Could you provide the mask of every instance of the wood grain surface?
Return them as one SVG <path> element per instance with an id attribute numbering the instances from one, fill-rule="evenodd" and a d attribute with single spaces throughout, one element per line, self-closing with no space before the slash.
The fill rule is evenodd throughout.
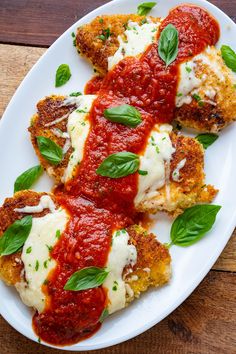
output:
<path id="1" fill-rule="evenodd" d="M 1 0 L 0 13 L 0 43 L 15 43 L 20 44 L 46 47 L 51 45 L 55 40 L 59 36 L 69 27 L 80 18 L 95 8 L 109 2 L 105 0 L 29 0 Z M 227 13 L 232 19 L 236 20 L 236 11 L 235 0 L 212 0 L 211 2 Z"/>
<path id="2" fill-rule="evenodd" d="M 236 354 L 236 234 L 236 230 L 224 251 L 212 269 L 204 280 L 188 299 L 175 311 L 160 323 L 145 333 L 131 340 L 116 346 L 94 352 L 101 354 L 215 354 Z M 0 117 L 19 84 L 32 66 L 45 51 L 48 46 L 66 29 L 79 18 L 98 6 L 108 1 L 102 0 L 64 0 L 59 1 L 51 0 L 0 0 L 0 66 L 1 70 L 0 81 L 1 92 L 0 107 Z M 11 328 L 4 319 L 0 316 L 0 354 L 58 354 L 62 351 L 47 348 L 28 340 Z M 236 0 L 214 0 L 210 1 L 218 6 L 228 14 L 231 18 L 236 19 Z"/>

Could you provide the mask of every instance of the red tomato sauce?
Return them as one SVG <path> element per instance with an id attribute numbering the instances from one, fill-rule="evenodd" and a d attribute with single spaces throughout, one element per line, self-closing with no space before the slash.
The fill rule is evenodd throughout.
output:
<path id="1" fill-rule="evenodd" d="M 124 228 L 135 222 L 137 216 L 134 209 L 134 199 L 136 195 L 138 186 L 138 173 L 117 179 L 113 179 L 100 176 L 96 173 L 96 169 L 106 157 L 113 153 L 124 151 L 139 153 L 145 148 L 149 134 L 156 123 L 169 123 L 173 120 L 177 90 L 179 64 L 202 52 L 207 46 L 215 44 L 219 37 L 219 27 L 216 21 L 203 9 L 189 5 L 183 5 L 172 10 L 161 25 L 160 32 L 171 22 L 179 31 L 179 50 L 177 59 L 167 67 L 158 54 L 157 43 L 151 45 L 140 58 L 127 58 L 122 61 L 103 79 L 97 76 L 87 84 L 86 93 L 94 93 L 98 95 L 94 103 L 90 114 L 91 128 L 86 144 L 83 160 L 79 166 L 77 176 L 63 188 L 57 190 L 58 201 L 70 212 L 71 219 L 63 235 L 51 253 L 51 257 L 57 261 L 57 267 L 50 275 L 48 282 L 43 288 L 47 295 L 47 306 L 42 314 L 36 313 L 33 320 L 34 329 L 38 336 L 47 342 L 58 345 L 73 344 L 92 335 L 100 326 L 99 318 L 108 301 L 105 290 L 101 287 L 77 292 L 64 290 L 64 285 L 74 272 L 85 267 L 92 266 L 105 267 L 111 244 L 112 233 L 115 229 Z M 125 103 L 134 106 L 142 113 L 142 123 L 135 128 L 130 128 L 123 125 L 110 122 L 103 115 L 104 109 Z"/>

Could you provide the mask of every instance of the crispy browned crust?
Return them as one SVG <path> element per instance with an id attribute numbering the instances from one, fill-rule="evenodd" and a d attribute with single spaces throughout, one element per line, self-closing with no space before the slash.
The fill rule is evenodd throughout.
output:
<path id="1" fill-rule="evenodd" d="M 198 95 L 204 100 L 203 105 L 199 104 L 194 98 L 190 104 L 184 104 L 181 108 L 176 108 L 175 119 L 181 124 L 186 127 L 190 127 L 202 132 L 218 132 L 231 123 L 236 120 L 236 89 L 234 85 L 236 81 L 232 76 L 231 72 L 224 63 L 219 51 L 218 51 L 213 47 L 210 49 L 214 52 L 208 56 L 214 58 L 220 71 L 224 78 L 224 80 L 220 80 L 219 78 L 210 66 L 199 62 L 196 69 L 196 77 L 199 78 L 206 75 L 206 79 L 202 84 L 198 91 Z M 210 89 L 214 89 L 216 96 L 210 100 L 205 94 L 205 92 Z"/>
<path id="2" fill-rule="evenodd" d="M 160 210 L 166 211 L 171 214 L 177 215 L 183 212 L 183 210 L 198 203 L 211 202 L 217 193 L 218 192 L 212 185 L 205 185 L 204 162 L 204 151 L 202 146 L 196 139 L 177 134 L 172 132 L 171 137 L 172 143 L 176 150 L 172 157 L 170 165 L 170 181 L 169 185 L 170 195 L 169 199 L 166 192 L 166 186 L 158 190 L 159 195 L 154 197 L 150 200 L 142 203 L 138 206 L 138 211 L 143 212 L 155 213 Z M 180 171 L 180 177 L 179 182 L 175 182 L 172 177 L 172 175 L 179 162 L 186 158 L 186 162 L 184 166 Z"/>
<path id="3" fill-rule="evenodd" d="M 138 297 L 140 293 L 146 290 L 151 286 L 160 286 L 169 281 L 170 275 L 170 265 L 171 259 L 167 248 L 159 243 L 153 234 L 149 234 L 142 228 L 138 225 L 127 228 L 130 238 L 129 242 L 135 246 L 137 250 L 137 262 L 133 268 L 126 268 L 123 274 L 127 273 L 125 281 L 133 291 L 133 296 L 127 297 L 127 302 L 130 302 L 134 297 Z M 22 191 L 17 193 L 16 193 L 14 197 L 6 199 L 3 205 L 0 209 L 0 237 L 7 228 L 15 221 L 22 218 L 25 215 L 14 211 L 15 208 L 21 208 L 27 205 L 38 205 L 40 198 L 44 193 L 38 193 L 31 191 Z M 21 260 L 21 251 L 17 252 L 17 253 L 7 256 L 0 257 L 0 277 L 7 285 L 14 285 L 20 281 L 23 268 L 23 264 Z M 47 214 L 49 210 L 44 210 L 43 212 L 35 214 L 34 217 L 41 217 Z M 57 203 L 52 194 L 50 196 L 51 196 L 57 206 Z M 134 281 L 132 276 L 138 277 L 138 279 Z"/>
<path id="4" fill-rule="evenodd" d="M 107 72 L 108 62 L 108 57 L 113 56 L 119 47 L 118 36 L 124 33 L 127 24 L 130 20 L 137 23 L 141 24 L 141 21 L 145 19 L 145 16 L 141 16 L 134 14 L 129 14 L 127 15 L 105 15 L 96 17 L 91 23 L 82 26 L 78 28 L 76 38 L 76 44 L 78 52 L 85 56 L 89 60 L 99 73 L 103 75 Z M 104 41 L 97 37 L 102 34 L 102 30 L 106 29 L 108 28 L 110 29 L 111 35 L 109 39 Z M 150 17 L 153 22 L 157 22 L 159 19 L 154 18 Z"/>
<path id="5" fill-rule="evenodd" d="M 21 208 L 27 205 L 37 205 L 39 202 L 41 196 L 47 193 L 39 193 L 32 191 L 20 191 L 15 194 L 14 197 L 6 199 L 3 205 L 0 209 L 0 237 L 11 224 L 25 216 L 26 214 L 21 213 L 13 211 L 16 208 Z M 23 268 L 23 264 L 21 260 L 21 251 L 16 253 L 8 256 L 4 256 L 0 257 L 0 278 L 5 281 L 7 285 L 14 285 L 20 281 L 21 276 L 21 272 Z M 45 209 L 43 212 L 35 214 L 34 217 L 41 217 L 47 214 L 49 210 Z M 50 195 L 54 202 L 57 203 L 53 195 Z"/>
<path id="6" fill-rule="evenodd" d="M 143 212 L 156 212 L 160 209 L 171 213 L 178 214 L 184 209 L 197 203 L 208 202 L 212 201 L 218 191 L 211 186 L 205 186 L 204 161 L 204 151 L 201 144 L 200 145 L 196 139 L 173 133 L 171 135 L 172 144 L 177 149 L 172 158 L 170 168 L 170 176 L 180 161 L 185 158 L 187 161 L 184 167 L 180 171 L 180 182 L 176 182 L 170 177 L 170 182 L 171 202 L 167 201 L 165 187 L 159 190 L 160 196 L 148 202 L 141 203 L 138 207 L 138 211 Z M 36 137 L 40 135 L 48 137 L 61 146 L 65 145 L 65 139 L 56 137 L 49 128 L 45 128 L 45 124 L 56 119 L 54 118 L 59 118 L 65 114 L 69 108 L 65 106 L 59 107 L 63 98 L 60 96 L 51 96 L 41 100 L 38 104 L 38 113 L 33 118 L 32 125 L 29 129 L 31 133 L 31 138 L 33 145 L 43 167 L 46 169 L 50 176 L 53 176 L 57 184 L 61 184 L 61 179 L 68 164 L 69 157 L 72 152 L 71 147 L 60 164 L 56 166 L 52 165 L 41 156 L 36 141 Z M 55 124 L 53 127 L 65 132 L 67 131 L 67 119 L 62 122 Z"/>
<path id="7" fill-rule="evenodd" d="M 209 101 L 209 97 L 205 97 L 204 90 L 211 88 L 215 89 L 217 93 L 214 99 L 215 104 L 205 102 L 204 106 L 199 106 L 197 102 L 193 100 L 190 104 L 185 104 L 179 108 L 176 108 L 175 119 L 184 126 L 192 128 L 202 132 L 217 132 L 221 130 L 236 119 L 236 91 L 231 74 L 230 70 L 226 66 L 222 59 L 219 51 L 215 50 L 215 53 L 212 54 L 216 59 L 225 80 L 221 81 L 209 65 L 200 65 L 197 69 L 197 78 L 201 77 L 202 75 L 206 75 L 206 80 L 199 89 L 199 95 L 207 101 Z M 141 23 L 142 18 L 136 15 L 111 15 L 109 16 L 103 16 L 95 18 L 91 23 L 82 26 L 78 29 L 76 39 L 77 47 L 78 51 L 82 53 L 102 75 L 106 75 L 108 68 L 108 57 L 114 55 L 119 46 L 117 37 L 125 32 L 125 23 L 130 20 Z M 98 38 L 104 28 L 111 28 L 112 36 L 105 42 Z M 160 20 L 152 18 L 153 23 Z M 98 22 L 103 19 L 103 23 Z"/>
<path id="8" fill-rule="evenodd" d="M 63 148 L 65 143 L 66 139 L 56 136 L 52 133 L 51 128 L 58 128 L 63 132 L 67 132 L 67 119 L 64 120 L 50 127 L 45 127 L 45 124 L 49 123 L 57 119 L 62 117 L 66 114 L 72 109 L 73 105 L 69 105 L 65 106 L 61 105 L 64 98 L 65 97 L 53 95 L 41 100 L 37 105 L 37 114 L 34 115 L 31 120 L 31 125 L 28 129 L 31 135 L 31 139 L 33 146 L 42 166 L 46 170 L 49 175 L 55 179 L 56 184 L 60 184 L 65 169 L 68 164 L 69 158 L 72 152 L 71 146 L 65 155 L 61 163 L 55 166 L 51 164 L 45 159 L 41 156 L 37 143 L 37 136 L 43 136 L 49 138 Z"/>
<path id="9" fill-rule="evenodd" d="M 168 249 L 157 240 L 155 235 L 146 231 L 141 226 L 135 225 L 128 228 L 127 231 L 130 237 L 130 243 L 134 245 L 137 251 L 137 262 L 132 269 L 129 267 L 124 270 L 126 284 L 128 284 L 134 293 L 127 296 L 127 302 L 132 301 L 134 297 L 139 297 L 140 293 L 145 291 L 152 286 L 158 287 L 163 285 L 169 281 L 171 274 L 171 258 Z"/>

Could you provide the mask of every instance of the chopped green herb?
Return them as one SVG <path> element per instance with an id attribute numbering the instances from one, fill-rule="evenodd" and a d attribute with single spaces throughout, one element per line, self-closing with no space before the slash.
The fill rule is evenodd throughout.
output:
<path id="1" fill-rule="evenodd" d="M 200 96 L 196 94 L 193 94 L 192 97 L 198 102 L 202 100 Z"/>
<path id="2" fill-rule="evenodd" d="M 59 239 L 60 239 L 61 235 L 61 234 L 60 230 L 57 230 L 56 233 L 56 238 Z"/>
<path id="3" fill-rule="evenodd" d="M 160 150 L 158 146 L 156 146 L 156 151 L 159 155 L 160 151 Z"/>
<path id="4" fill-rule="evenodd" d="M 43 264 L 45 269 L 47 269 L 48 265 L 48 261 L 46 259 L 46 262 L 45 260 Z"/>
<path id="5" fill-rule="evenodd" d="M 71 35 L 74 39 L 75 37 L 75 33 L 73 32 L 72 31 Z"/>
<path id="6" fill-rule="evenodd" d="M 184 95 L 181 93 L 177 93 L 177 97 L 182 97 Z"/>
<path id="7" fill-rule="evenodd" d="M 114 291 L 117 291 L 117 286 L 116 285 L 112 287 L 113 292 Z"/>
<path id="8" fill-rule="evenodd" d="M 146 18 L 145 18 L 141 20 L 141 24 L 144 24 L 148 22 Z"/>
<path id="9" fill-rule="evenodd" d="M 190 73 L 192 70 L 190 67 L 186 66 L 185 68 L 188 73 Z"/>
<path id="10" fill-rule="evenodd" d="M 140 175 L 144 176 L 148 174 L 148 172 L 143 170 L 139 170 L 137 171 Z"/>
<path id="11" fill-rule="evenodd" d="M 82 93 L 80 92 L 71 92 L 73 93 L 69 94 L 69 96 L 74 97 L 76 97 L 82 95 Z"/>
<path id="12" fill-rule="evenodd" d="M 96 38 L 98 38 L 105 42 L 111 35 L 110 28 L 106 28 L 108 29 L 103 29 L 102 32 L 103 33 Z"/>
<path id="13" fill-rule="evenodd" d="M 53 247 L 46 244 L 47 249 L 48 247 L 49 252 L 51 252 L 53 248 Z"/>
<path id="14" fill-rule="evenodd" d="M 100 22 L 101 24 L 104 22 L 103 18 L 100 18 L 99 20 L 99 24 Z"/>
<path id="15" fill-rule="evenodd" d="M 38 343 L 41 343 L 41 340 L 38 336 Z"/>
<path id="16" fill-rule="evenodd" d="M 90 113 L 84 110 L 77 109 L 76 112 L 81 113 Z"/>
<path id="17" fill-rule="evenodd" d="M 36 260 L 35 269 L 35 271 L 38 271 L 39 267 L 39 262 L 40 261 Z"/>
<path id="18" fill-rule="evenodd" d="M 201 107 L 204 106 L 204 103 L 201 97 L 197 94 L 193 94 L 192 97 L 197 101 L 199 106 Z"/>
<path id="19" fill-rule="evenodd" d="M 28 247 L 26 250 L 26 253 L 29 254 L 31 253 L 32 249 L 32 247 Z"/>

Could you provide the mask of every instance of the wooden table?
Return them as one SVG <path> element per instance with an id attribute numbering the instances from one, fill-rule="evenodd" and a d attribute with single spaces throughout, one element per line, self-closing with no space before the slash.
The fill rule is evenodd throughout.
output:
<path id="1" fill-rule="evenodd" d="M 236 353 L 236 247 L 236 231 L 221 256 L 207 276 L 189 298 L 176 310 L 160 323 L 145 333 L 125 343 L 104 350 L 96 351 L 102 354 L 176 354 L 189 354 L 193 353 L 202 354 L 218 353 L 231 354 Z M 0 17 L 0 50 L 1 84 L 0 115 L 2 114 L 16 88 L 32 66 L 45 51 L 47 47 L 73 23 L 81 17 L 98 6 L 104 4 L 107 0 L 30 0 L 1 0 Z M 25 338 L 8 325 L 0 316 L 0 354 L 48 354 L 59 353 L 59 350 L 53 350 L 32 342 Z M 212 0 L 212 2 L 223 10 L 235 21 L 236 17 L 236 7 L 235 0 Z"/>

